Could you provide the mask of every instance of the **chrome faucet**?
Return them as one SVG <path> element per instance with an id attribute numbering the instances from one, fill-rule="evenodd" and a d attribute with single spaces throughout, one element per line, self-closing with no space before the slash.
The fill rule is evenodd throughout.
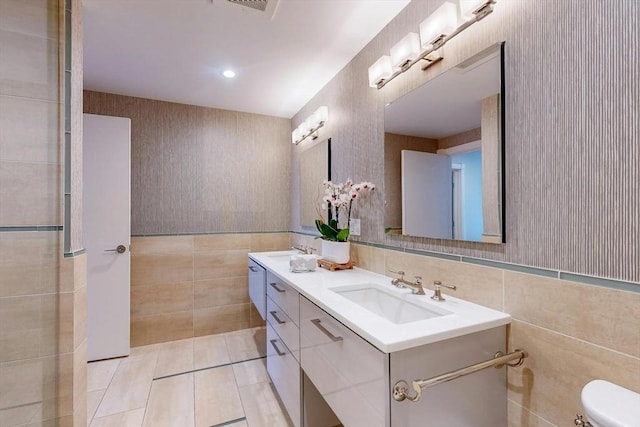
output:
<path id="1" fill-rule="evenodd" d="M 574 419 L 574 423 L 576 426 L 589 427 L 593 427 L 593 426 L 589 421 L 585 421 L 582 415 L 578 414 L 577 413 L 575 420 Z"/>
<path id="2" fill-rule="evenodd" d="M 444 287 L 452 290 L 456 290 L 458 288 L 454 285 L 447 285 L 443 284 L 439 281 L 435 281 L 433 282 L 434 286 L 434 293 L 431 297 L 432 301 L 433 300 L 441 302 L 446 300 L 445 299 L 442 295 L 441 291 L 441 287 Z"/>
<path id="3" fill-rule="evenodd" d="M 400 275 L 400 277 L 391 280 L 391 284 L 399 288 L 410 288 L 413 294 L 422 295 L 426 295 L 422 286 L 422 279 L 419 275 L 414 277 L 415 282 L 411 282 L 404 279 L 404 271 L 398 271 L 388 270 L 391 272 Z"/>
<path id="4" fill-rule="evenodd" d="M 293 246 L 290 248 L 298 251 L 303 254 L 312 254 L 315 250 L 314 248 L 303 246 Z"/>

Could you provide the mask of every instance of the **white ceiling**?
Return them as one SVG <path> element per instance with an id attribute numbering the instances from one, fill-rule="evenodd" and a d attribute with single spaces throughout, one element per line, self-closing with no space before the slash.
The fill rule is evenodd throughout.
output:
<path id="1" fill-rule="evenodd" d="M 84 0 L 84 89 L 211 107 L 291 118 L 390 21 L 408 4 L 411 0 L 278 0 L 274 12 L 272 0 L 266 13 L 222 0 Z M 233 69 L 237 75 L 233 80 L 221 76 L 225 69 Z"/>

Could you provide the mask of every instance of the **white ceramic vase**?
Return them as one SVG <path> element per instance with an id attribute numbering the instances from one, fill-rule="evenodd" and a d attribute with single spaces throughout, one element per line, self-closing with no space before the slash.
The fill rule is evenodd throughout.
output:
<path id="1" fill-rule="evenodd" d="M 345 264 L 349 262 L 350 258 L 350 242 L 337 242 L 326 240 L 322 240 L 322 244 L 321 248 L 322 258 L 326 260 L 335 262 L 341 264 Z"/>

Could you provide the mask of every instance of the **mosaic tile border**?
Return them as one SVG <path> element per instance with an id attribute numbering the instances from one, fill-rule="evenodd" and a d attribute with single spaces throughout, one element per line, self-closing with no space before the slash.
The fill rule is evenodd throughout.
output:
<path id="1" fill-rule="evenodd" d="M 433 251 L 413 249 L 360 241 L 352 241 L 353 244 L 373 247 L 424 256 L 484 266 L 523 273 L 573 282 L 578 283 L 638 293 L 640 293 L 640 283 L 622 281 L 618 280 L 548 269 L 485 259 L 479 258 L 455 255 Z M 311 236 L 317 236 L 317 234 L 291 231 L 292 234 Z"/>

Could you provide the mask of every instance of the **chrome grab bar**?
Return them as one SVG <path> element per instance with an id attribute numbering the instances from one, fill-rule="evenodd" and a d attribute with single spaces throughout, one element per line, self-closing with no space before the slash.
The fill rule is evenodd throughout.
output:
<path id="1" fill-rule="evenodd" d="M 396 382 L 392 391 L 393 398 L 397 401 L 402 401 L 406 399 L 416 403 L 420 398 L 423 389 L 432 386 L 447 382 L 485 369 L 491 367 L 500 368 L 504 366 L 515 367 L 520 366 L 528 355 L 525 350 L 517 349 L 506 355 L 500 351 L 495 354 L 493 359 L 488 360 L 434 377 L 422 380 L 413 380 L 412 387 L 416 394 L 415 396 L 410 396 L 408 383 L 403 380 Z M 516 362 L 508 363 L 514 360 Z"/>
<path id="2" fill-rule="evenodd" d="M 334 342 L 342 341 L 343 337 L 334 335 L 323 326 L 320 319 L 313 319 L 310 321 L 328 337 Z"/>

